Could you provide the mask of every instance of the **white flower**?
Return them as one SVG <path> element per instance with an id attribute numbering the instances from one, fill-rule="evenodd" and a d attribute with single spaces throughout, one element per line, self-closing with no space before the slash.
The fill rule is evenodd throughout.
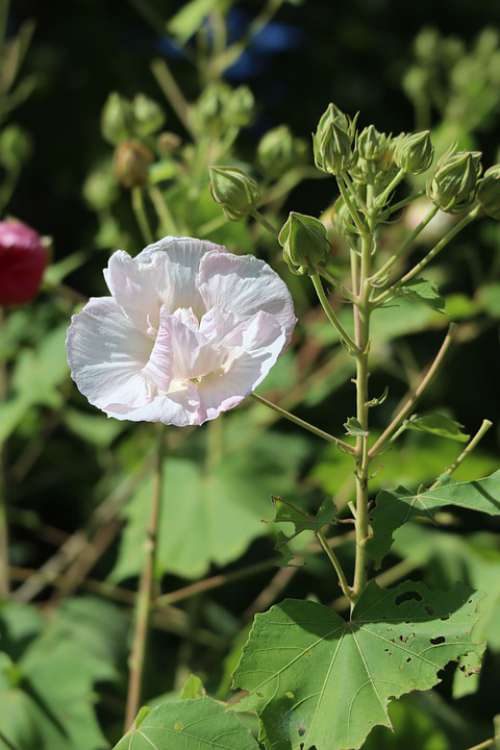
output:
<path id="1" fill-rule="evenodd" d="M 135 259 L 120 250 L 113 254 L 104 275 L 112 296 L 90 299 L 81 312 L 73 317 L 67 336 L 67 351 L 72 377 L 89 402 L 114 418 L 124 420 L 161 422 L 178 426 L 199 425 L 236 406 L 261 383 L 289 341 L 296 322 L 291 297 L 286 285 L 266 263 L 250 255 L 235 255 L 212 243 L 195 239 L 168 237 L 144 249 Z"/>

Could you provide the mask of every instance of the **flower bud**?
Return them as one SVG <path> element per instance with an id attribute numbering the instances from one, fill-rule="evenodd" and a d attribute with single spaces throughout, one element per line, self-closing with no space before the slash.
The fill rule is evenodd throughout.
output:
<path id="1" fill-rule="evenodd" d="M 210 180 L 210 189 L 213 199 L 222 206 L 227 217 L 232 220 L 238 220 L 248 215 L 256 206 L 259 195 L 259 189 L 256 182 L 241 170 L 233 167 L 214 166 L 209 168 Z"/>
<path id="2" fill-rule="evenodd" d="M 481 173 L 481 152 L 472 152 L 460 151 L 458 152 L 445 154 L 438 163 L 433 177 L 427 188 L 427 193 L 432 202 L 442 210 L 451 213 L 459 213 L 469 208 L 475 199 L 478 185 L 478 179 Z"/>
<path id="3" fill-rule="evenodd" d="M 439 32 L 434 28 L 427 27 L 427 28 L 422 29 L 415 39 L 414 44 L 416 57 L 422 62 L 426 64 L 432 64 L 439 59 L 441 47 L 441 38 Z"/>
<path id="4" fill-rule="evenodd" d="M 489 168 L 485 173 L 483 179 L 480 180 L 477 193 L 479 202 L 485 214 L 493 219 L 500 220 L 500 163 Z"/>
<path id="5" fill-rule="evenodd" d="M 263 137 L 259 143 L 258 148 L 258 159 L 259 165 L 264 173 L 272 179 L 280 177 L 288 169 L 294 164 L 296 153 L 296 143 L 290 130 L 285 124 L 268 131 Z"/>
<path id="6" fill-rule="evenodd" d="M 182 145 L 182 139 L 176 133 L 169 131 L 164 131 L 158 135 L 157 142 L 157 146 L 161 156 L 166 157 L 171 155 Z"/>
<path id="7" fill-rule="evenodd" d="M 38 292 L 47 262 L 47 253 L 40 235 L 28 226 L 18 221 L 9 220 L 0 222 L 0 305 L 18 305 L 28 302 L 34 298 Z"/>
<path id="8" fill-rule="evenodd" d="M 213 84 L 205 88 L 197 103 L 194 111 L 196 124 L 200 130 L 221 128 L 224 124 L 224 118 L 230 94 L 229 87 L 223 84 Z"/>
<path id="9" fill-rule="evenodd" d="M 114 169 L 117 180 L 126 188 L 142 187 L 147 183 L 149 166 L 153 162 L 154 158 L 150 150 L 137 141 L 125 141 L 120 144 L 116 150 L 114 162 Z"/>
<path id="10" fill-rule="evenodd" d="M 164 125 L 165 117 L 162 108 L 153 100 L 143 94 L 138 94 L 134 99 L 132 105 L 132 111 L 134 122 L 134 134 L 140 137 L 145 137 L 158 131 Z"/>
<path id="11" fill-rule="evenodd" d="M 118 185 L 112 171 L 110 163 L 98 167 L 91 172 L 87 177 L 83 186 L 83 196 L 88 205 L 95 211 L 99 212 L 107 209 L 117 200 L 119 193 Z"/>
<path id="12" fill-rule="evenodd" d="M 430 137 L 430 130 L 415 133 L 405 134 L 397 141 L 393 155 L 395 164 L 406 173 L 416 175 L 426 171 L 431 166 L 434 155 L 434 149 Z"/>
<path id="13" fill-rule="evenodd" d="M 240 86 L 231 92 L 229 96 L 225 113 L 225 120 L 228 126 L 244 127 L 249 125 L 253 119 L 255 107 L 255 100 L 252 91 L 246 86 Z"/>
<path id="14" fill-rule="evenodd" d="M 374 125 L 370 125 L 362 130 L 357 139 L 357 151 L 359 157 L 367 161 L 373 161 L 378 159 L 382 154 L 386 147 L 387 136 L 376 129 Z"/>
<path id="15" fill-rule="evenodd" d="M 324 266 L 330 253 L 330 246 L 328 241 L 326 227 L 316 218 L 292 211 L 279 233 L 278 240 L 283 249 L 283 256 L 291 271 L 298 275 L 316 273 L 319 267 Z"/>
<path id="16" fill-rule="evenodd" d="M 134 117 L 132 105 L 129 101 L 114 91 L 108 96 L 102 112 L 101 121 L 101 126 L 102 134 L 106 141 L 113 145 L 117 145 L 133 135 Z"/>
<path id="17" fill-rule="evenodd" d="M 8 171 L 16 171 L 25 163 L 30 156 L 32 151 L 32 142 L 30 136 L 21 128 L 16 125 L 10 125 L 3 129 L 0 135 L 0 162 Z"/>
<path id="18" fill-rule="evenodd" d="M 351 144 L 353 139 L 354 124 L 332 102 L 319 120 L 317 129 L 313 136 L 314 159 L 317 168 L 327 173 L 338 174 L 346 170 L 352 162 Z"/>

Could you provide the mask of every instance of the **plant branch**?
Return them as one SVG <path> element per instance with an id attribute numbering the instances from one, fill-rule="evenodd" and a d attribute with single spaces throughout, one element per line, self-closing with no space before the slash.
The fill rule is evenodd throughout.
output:
<path id="1" fill-rule="evenodd" d="M 153 235 L 147 216 L 144 203 L 142 187 L 135 187 L 131 189 L 131 197 L 132 207 L 139 227 L 144 240 L 147 244 L 151 244 L 153 241 Z"/>
<path id="2" fill-rule="evenodd" d="M 376 208 L 382 210 L 391 194 L 405 177 L 405 173 L 401 168 L 392 180 L 383 191 L 383 192 L 378 195 L 376 201 Z"/>
<path id="3" fill-rule="evenodd" d="M 390 423 L 382 433 L 369 451 L 369 457 L 372 458 L 377 455 L 396 431 L 406 417 L 411 411 L 419 398 L 431 381 L 442 363 L 452 342 L 455 328 L 454 324 L 451 324 L 447 334 L 435 358 L 427 370 L 420 383 L 414 391 L 408 398 Z"/>
<path id="4" fill-rule="evenodd" d="M 160 189 L 154 186 L 150 186 L 148 189 L 149 196 L 154 207 L 162 229 L 161 236 L 165 232 L 174 234 L 174 235 L 178 234 L 176 222 L 164 197 Z"/>
<path id="5" fill-rule="evenodd" d="M 0 742 L 3 742 L 5 746 L 9 750 L 19 750 L 19 748 L 7 738 L 1 730 L 0 731 Z"/>
<path id="6" fill-rule="evenodd" d="M 337 330 L 342 340 L 348 349 L 353 352 L 357 351 L 357 345 L 349 335 L 340 321 L 337 315 L 330 304 L 324 289 L 321 278 L 318 274 L 314 274 L 310 277 L 321 305 L 331 325 Z"/>
<path id="7" fill-rule="evenodd" d="M 348 189 L 345 184 L 341 175 L 339 175 L 337 182 L 340 193 L 358 231 L 361 235 L 365 234 L 367 230 L 362 218 L 352 200 Z"/>
<path id="8" fill-rule="evenodd" d="M 172 107 L 180 120 L 188 132 L 193 133 L 190 121 L 189 113 L 190 107 L 164 59 L 157 58 L 151 64 L 151 70 L 157 82 L 165 97 Z"/>
<path id="9" fill-rule="evenodd" d="M 443 481 L 454 473 L 463 462 L 474 450 L 483 437 L 493 425 L 491 421 L 484 419 L 478 431 L 464 449 L 447 469 L 436 480 L 429 489 L 432 490 L 439 486 Z"/>
<path id="10" fill-rule="evenodd" d="M 337 556 L 333 550 L 328 544 L 322 533 L 319 530 L 315 535 L 333 567 L 338 577 L 340 586 L 343 593 L 348 599 L 350 602 L 352 599 L 352 592 L 341 564 Z"/>
<path id="11" fill-rule="evenodd" d="M 164 436 L 162 424 L 158 425 L 156 460 L 150 517 L 145 543 L 145 559 L 140 581 L 136 605 L 136 617 L 135 630 L 129 664 L 129 677 L 125 725 L 125 732 L 130 728 L 140 707 L 150 617 L 155 594 L 156 564 L 156 558 L 162 496 L 163 452 Z"/>
<path id="12" fill-rule="evenodd" d="M 251 212 L 251 216 L 259 223 L 276 239 L 277 239 L 278 232 L 274 226 L 267 220 L 259 210 L 255 209 Z"/>
<path id="13" fill-rule="evenodd" d="M 256 400 L 274 411 L 284 418 L 285 418 L 304 429 L 325 440 L 336 445 L 347 453 L 354 454 L 355 450 L 353 447 L 344 441 L 320 429 L 300 418 L 292 414 L 286 410 L 263 397 L 255 393 L 251 393 L 252 397 Z"/>
<path id="14" fill-rule="evenodd" d="M 472 747 L 468 748 L 468 750 L 487 750 L 487 748 L 490 748 L 495 747 L 495 743 L 496 743 L 498 738 L 493 738 L 486 740 L 483 742 Z"/>

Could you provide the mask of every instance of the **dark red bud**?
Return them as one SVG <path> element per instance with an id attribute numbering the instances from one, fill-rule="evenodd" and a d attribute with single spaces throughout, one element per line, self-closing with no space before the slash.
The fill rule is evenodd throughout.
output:
<path id="1" fill-rule="evenodd" d="M 19 305 L 30 301 L 37 295 L 47 261 L 47 254 L 40 236 L 37 232 L 21 222 L 13 220 L 0 222 L 0 306 Z"/>

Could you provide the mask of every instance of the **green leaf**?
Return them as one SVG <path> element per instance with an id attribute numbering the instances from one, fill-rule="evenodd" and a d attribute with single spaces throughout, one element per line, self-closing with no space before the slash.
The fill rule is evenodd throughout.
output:
<path id="1" fill-rule="evenodd" d="M 113 441 L 125 428 L 127 424 L 116 420 L 110 419 L 100 415 L 81 412 L 74 409 L 66 408 L 63 416 L 65 424 L 73 433 L 87 442 L 91 443 L 99 447 L 108 447 Z"/>
<path id="2" fill-rule="evenodd" d="M 436 488 L 421 492 L 413 493 L 401 487 L 392 492 L 382 491 L 377 495 L 375 507 L 371 514 L 370 522 L 373 530 L 373 537 L 368 541 L 366 548 L 370 557 L 379 563 L 391 548 L 394 531 L 405 523 L 417 517 L 432 518 L 434 511 L 449 506 L 453 506 L 485 513 L 492 516 L 500 515 L 500 470 L 490 476 L 479 480 L 468 482 L 451 481 Z"/>
<path id="3" fill-rule="evenodd" d="M 439 682 L 439 672 L 450 662 L 478 649 L 471 636 L 476 619 L 477 598 L 464 586 L 456 586 L 452 591 L 431 591 L 421 583 L 408 582 L 390 590 L 383 590 L 371 582 L 354 609 L 351 620 L 346 622 L 330 608 L 310 601 L 286 600 L 255 619 L 253 628 L 234 677 L 236 686 L 252 693 L 245 701 L 245 707 L 256 709 L 260 716 L 269 746 L 276 750 L 348 750 L 360 748 L 373 727 L 377 725 L 391 727 L 387 708 L 390 701 L 411 691 L 429 689 Z"/>
<path id="4" fill-rule="evenodd" d="M 359 421 L 354 417 L 350 417 L 343 426 L 344 426 L 347 435 L 355 437 L 363 437 L 368 435 L 368 431 L 364 430 Z"/>
<path id="5" fill-rule="evenodd" d="M 242 724 L 234 713 L 228 712 L 224 705 L 209 697 L 199 699 L 170 702 L 159 705 L 146 716 L 139 727 L 131 729 L 115 747 L 115 750 L 195 750 L 258 750 L 258 744 L 247 729 Z"/>
<path id="6" fill-rule="evenodd" d="M 445 301 L 435 286 L 427 280 L 422 278 L 415 278 L 398 289 L 397 296 L 402 297 L 408 297 L 412 300 L 416 299 L 424 303 L 433 310 L 441 312 L 445 309 Z M 389 301 L 386 306 L 389 307 L 392 303 Z"/>
<path id="7" fill-rule="evenodd" d="M 453 420 L 445 415 L 436 413 L 421 416 L 413 415 L 404 423 L 404 428 L 408 430 L 412 430 L 429 433 L 438 436 L 459 442 L 467 442 L 471 436 L 462 432 L 463 425 Z"/>
<path id="8" fill-rule="evenodd" d="M 179 697 L 183 700 L 202 698 L 206 695 L 202 680 L 196 675 L 190 674 L 183 686 Z"/>
<path id="9" fill-rule="evenodd" d="M 273 501 L 275 512 L 273 523 L 289 523 L 293 524 L 295 535 L 307 530 L 317 532 L 324 526 L 332 523 L 336 515 L 336 511 L 333 505 L 330 501 L 325 501 L 321 506 L 315 516 L 311 515 L 289 502 L 279 497 L 273 497 Z"/>
<path id="10" fill-rule="evenodd" d="M 210 563 L 224 565 L 239 557 L 252 540 L 268 532 L 264 519 L 269 518 L 271 509 L 269 499 L 273 493 L 287 494 L 293 490 L 298 467 L 308 445 L 302 439 L 273 433 L 266 435 L 259 433 L 258 439 L 229 457 L 211 470 L 205 470 L 201 461 L 184 458 L 173 458 L 165 462 L 163 485 L 163 509 L 159 536 L 158 563 L 160 570 L 189 578 L 201 576 L 208 570 Z M 144 544 L 152 489 L 150 481 L 146 481 L 125 509 L 127 525 L 121 544 L 117 563 L 112 575 L 114 581 L 138 574 L 142 567 Z"/>
<path id="11" fill-rule="evenodd" d="M 68 368 L 65 350 L 65 340 L 68 326 L 64 325 L 56 329 L 44 337 L 41 344 L 36 350 L 24 349 L 19 356 L 12 380 L 13 386 L 20 399 L 24 400 L 28 404 L 37 404 L 55 407 L 61 403 L 61 397 L 56 388 L 68 377 Z"/>

